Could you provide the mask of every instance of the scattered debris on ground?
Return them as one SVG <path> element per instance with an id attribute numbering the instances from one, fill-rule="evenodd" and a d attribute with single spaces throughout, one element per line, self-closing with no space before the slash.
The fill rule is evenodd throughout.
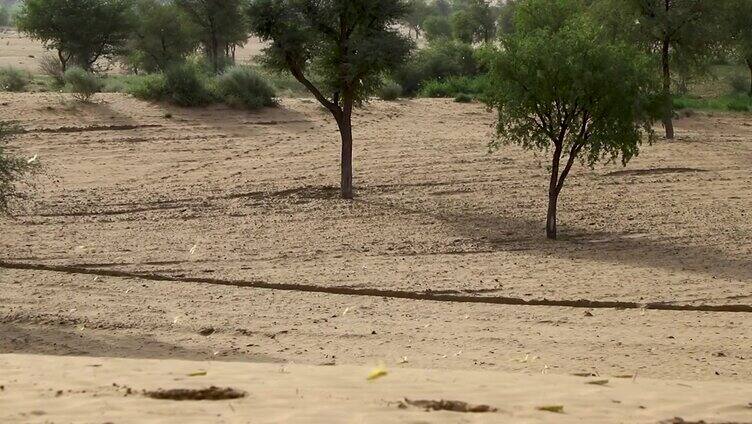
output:
<path id="1" fill-rule="evenodd" d="M 406 408 L 410 406 L 421 408 L 427 411 L 448 411 L 468 413 L 477 413 L 498 412 L 497 408 L 486 405 L 475 405 L 460 401 L 446 400 L 441 400 L 437 401 L 431 400 L 412 400 L 405 398 L 404 401 L 399 402 L 399 408 Z"/>
<path id="2" fill-rule="evenodd" d="M 166 390 L 160 389 L 153 391 L 144 391 L 144 395 L 153 399 L 182 401 L 189 400 L 195 401 L 202 400 L 225 400 L 242 398 L 246 396 L 246 392 L 230 388 L 221 388 L 213 386 L 206 389 L 174 389 Z"/>

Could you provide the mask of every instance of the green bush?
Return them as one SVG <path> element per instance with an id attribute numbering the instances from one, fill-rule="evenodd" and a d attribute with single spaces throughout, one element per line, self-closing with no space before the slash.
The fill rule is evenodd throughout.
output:
<path id="1" fill-rule="evenodd" d="M 433 80 L 426 82 L 420 92 L 420 96 L 435 98 L 451 98 L 461 94 L 468 94 L 480 96 L 488 89 L 488 80 L 486 76 L 479 76 L 477 77 L 450 77 L 443 80 Z"/>
<path id="2" fill-rule="evenodd" d="M 475 51 L 471 45 L 449 40 L 438 40 L 416 53 L 403 68 L 396 72 L 394 76 L 395 81 L 402 86 L 406 95 L 412 95 L 419 92 L 425 82 L 432 80 L 439 80 L 454 76 L 471 76 L 478 75 L 482 70 Z"/>
<path id="3" fill-rule="evenodd" d="M 228 69 L 216 78 L 216 92 L 219 98 L 223 100 L 225 104 L 235 108 L 256 109 L 273 106 L 276 104 L 275 99 L 275 92 L 271 85 L 262 77 L 252 69 L 246 66 L 235 66 Z"/>
<path id="4" fill-rule="evenodd" d="M 67 89 L 71 92 L 76 99 L 82 102 L 86 102 L 90 101 L 91 97 L 102 90 L 103 85 L 99 77 L 80 68 L 75 67 L 67 70 L 64 75 L 64 78 Z"/>
<path id="5" fill-rule="evenodd" d="M 728 110 L 740 112 L 747 112 L 752 110 L 752 102 L 750 99 L 738 98 L 730 101 L 727 106 Z"/>
<path id="6" fill-rule="evenodd" d="M 166 77 L 162 74 L 148 74 L 132 79 L 127 85 L 126 92 L 141 100 L 156 101 L 164 100 L 167 96 Z"/>
<path id="7" fill-rule="evenodd" d="M 8 66 L 0 69 L 0 91 L 21 92 L 25 90 L 29 83 L 29 75 L 25 72 L 16 68 Z"/>
<path id="8" fill-rule="evenodd" d="M 457 95 L 454 99 L 455 102 L 460 103 L 471 103 L 473 100 L 473 96 L 468 94 L 462 93 Z"/>
<path id="9" fill-rule="evenodd" d="M 209 78 L 200 67 L 190 64 L 182 64 L 171 68 L 165 74 L 165 93 L 167 96 L 167 100 L 180 106 L 190 107 L 195 106 L 203 106 L 212 103 L 214 99 L 209 88 Z"/>
<path id="10" fill-rule="evenodd" d="M 730 77 L 729 82 L 733 94 L 746 94 L 750 92 L 750 79 L 747 75 L 735 74 Z"/>
<path id="11" fill-rule="evenodd" d="M 390 101 L 394 101 L 400 98 L 403 94 L 403 90 L 402 86 L 392 81 L 388 81 L 380 88 L 378 92 L 378 96 L 381 100 Z"/>

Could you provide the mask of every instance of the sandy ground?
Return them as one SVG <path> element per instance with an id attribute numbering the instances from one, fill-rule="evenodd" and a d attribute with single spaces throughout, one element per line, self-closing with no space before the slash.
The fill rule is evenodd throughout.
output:
<path id="1" fill-rule="evenodd" d="M 614 164 L 590 170 L 578 168 L 565 189 L 560 206 L 560 242 L 544 240 L 546 160 L 511 146 L 489 155 L 486 146 L 493 134 L 493 116 L 480 105 L 462 105 L 444 100 L 374 102 L 357 112 L 355 135 L 357 200 L 347 203 L 337 198 L 339 144 L 335 125 L 318 105 L 307 99 L 285 99 L 278 108 L 251 113 L 219 107 L 191 110 L 144 103 L 122 95 L 98 95 L 93 105 L 82 105 L 61 94 L 0 94 L 0 119 L 19 119 L 27 131 L 11 145 L 19 154 L 38 157 L 45 167 L 34 201 L 13 220 L 2 221 L 0 258 L 0 352 L 111 357 L 237 361 L 272 364 L 235 366 L 273 370 L 288 362 L 313 365 L 373 365 L 381 361 L 410 377 L 411 368 L 454 370 L 458 379 L 497 378 L 504 371 L 523 375 L 590 373 L 605 377 L 638 374 L 638 380 L 687 380 L 718 393 L 752 393 L 743 383 L 752 380 L 752 324 L 749 313 L 713 310 L 752 307 L 752 221 L 748 207 L 752 202 L 752 121 L 748 115 L 702 114 L 677 121 L 679 141 L 648 146 L 626 170 Z M 671 418 L 673 409 L 692 416 L 700 410 L 669 402 L 661 415 L 622 415 L 653 420 Z M 372 417 L 399 412 L 381 402 L 363 413 Z M 524 418 L 537 419 L 531 404 L 515 400 Z M 462 400 L 510 406 L 498 399 L 479 396 Z M 712 412 L 734 404 L 711 396 Z M 389 401 L 413 395 L 382 390 Z M 556 301 L 594 307 L 555 307 Z M 539 306 L 502 304 L 509 301 L 534 302 Z M 723 417 L 739 421 L 738 408 Z M 640 307 L 681 308 L 689 310 L 652 310 Z M 8 356 L 20 366 L 30 359 Z M 311 375 L 338 371 L 310 369 Z M 456 397 L 457 391 L 432 394 Z M 683 392 L 657 391 L 669 397 Z M 164 372 L 175 363 L 163 362 Z"/>
<path id="2" fill-rule="evenodd" d="M 0 355 L 3 388 L 0 392 L 0 420 L 6 423 L 94 422 L 275 423 L 365 423 L 388 422 L 411 423 L 492 423 L 503 422 L 526 423 L 680 423 L 703 419 L 712 422 L 749 422 L 752 418 L 752 385 L 736 383 L 689 382 L 628 378 L 583 378 L 545 375 L 531 376 L 493 372 L 444 371 L 412 369 L 389 370 L 379 379 L 367 382 L 369 368 L 346 366 L 319 367 L 298 365 L 244 364 L 166 360 L 146 360 L 18 355 Z M 246 397 L 232 400 L 194 401 L 155 400 L 144 396 L 143 391 L 182 389 L 200 390 L 212 386 L 245 391 Z M 456 400 L 497 408 L 496 412 L 472 413 L 427 411 L 419 407 L 399 407 L 405 398 L 412 400 Z M 563 406 L 562 413 L 543 411 L 537 408 Z"/>

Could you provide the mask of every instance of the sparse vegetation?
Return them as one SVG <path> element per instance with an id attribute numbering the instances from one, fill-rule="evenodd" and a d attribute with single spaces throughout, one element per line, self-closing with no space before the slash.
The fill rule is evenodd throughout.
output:
<path id="1" fill-rule="evenodd" d="M 76 100 L 83 102 L 89 102 L 94 95 L 102 90 L 103 84 L 100 78 L 92 73 L 81 68 L 73 67 L 65 71 L 64 78 L 66 87 L 73 95 Z"/>
<path id="2" fill-rule="evenodd" d="M 37 169 L 38 165 L 36 158 L 26 159 L 8 154 L 6 147 L 7 143 L 13 136 L 19 132 L 18 126 L 14 124 L 0 121 L 0 216 L 10 214 L 12 211 L 16 202 L 25 198 L 25 194 L 22 190 L 23 186 L 29 186 L 28 179 L 33 172 Z"/>
<path id="3" fill-rule="evenodd" d="M 394 101 L 399 99 L 403 94 L 403 90 L 402 86 L 397 83 L 393 81 L 387 81 L 380 88 L 378 92 L 378 96 L 381 100 L 390 101 Z"/>
<path id="4" fill-rule="evenodd" d="M 13 67 L 7 66 L 0 69 L 0 91 L 21 92 L 25 90 L 29 83 L 30 79 L 29 73 Z"/>
<path id="5" fill-rule="evenodd" d="M 62 63 L 57 57 L 50 55 L 43 55 L 38 61 L 40 70 L 44 75 L 48 76 L 52 79 L 54 86 L 61 87 L 65 84 L 64 77 L 64 69 Z"/>

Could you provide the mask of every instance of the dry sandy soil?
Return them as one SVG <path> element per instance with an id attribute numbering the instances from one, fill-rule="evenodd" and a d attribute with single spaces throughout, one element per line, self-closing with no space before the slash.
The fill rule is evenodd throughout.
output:
<path id="1" fill-rule="evenodd" d="M 25 156 L 37 155 L 46 168 L 33 203 L 13 220 L 4 221 L 0 247 L 0 352 L 90 356 L 369 366 L 382 361 L 395 369 L 423 368 L 473 371 L 548 374 L 594 373 L 600 376 L 638 375 L 638 379 L 675 379 L 728 385 L 752 400 L 752 216 L 752 119 L 749 115 L 701 114 L 677 121 L 679 140 L 647 146 L 627 169 L 614 165 L 578 170 L 567 183 L 560 206 L 560 242 L 544 240 L 546 159 L 510 146 L 489 155 L 494 117 L 478 104 L 462 105 L 443 100 L 373 102 L 357 112 L 355 132 L 356 201 L 337 199 L 339 143 L 335 123 L 310 99 L 287 99 L 277 108 L 251 113 L 219 107 L 191 110 L 144 103 L 122 95 L 99 95 L 92 105 L 77 104 L 63 94 L 0 94 L 0 119 L 19 119 L 27 131 L 11 145 Z"/>
<path id="2" fill-rule="evenodd" d="M 695 382 L 642 379 L 605 379 L 545 375 L 531 376 L 473 371 L 401 369 L 376 380 L 368 381 L 369 368 L 348 366 L 325 367 L 305 365 L 287 365 L 94 358 L 16 355 L 1 355 L 0 359 L 5 385 L 0 398 L 10 408 L 0 408 L 0 419 L 4 422 L 44 423 L 56 422 L 125 423 L 379 423 L 600 423 L 693 423 L 700 418 L 742 422 L 750 417 L 748 385 L 739 383 Z M 474 407 L 486 407 L 497 411 L 463 413 L 452 411 L 426 411 L 421 401 L 455 400 L 472 399 Z M 210 387 L 235 390 L 232 394 L 245 397 L 221 401 L 177 402 L 173 398 L 200 395 L 184 391 L 203 391 Z M 546 407 L 562 407 L 561 412 L 541 411 Z M 230 392 L 214 390 L 214 396 Z M 156 393 L 161 399 L 148 398 Z M 674 418 L 677 413 L 685 421 Z"/>

